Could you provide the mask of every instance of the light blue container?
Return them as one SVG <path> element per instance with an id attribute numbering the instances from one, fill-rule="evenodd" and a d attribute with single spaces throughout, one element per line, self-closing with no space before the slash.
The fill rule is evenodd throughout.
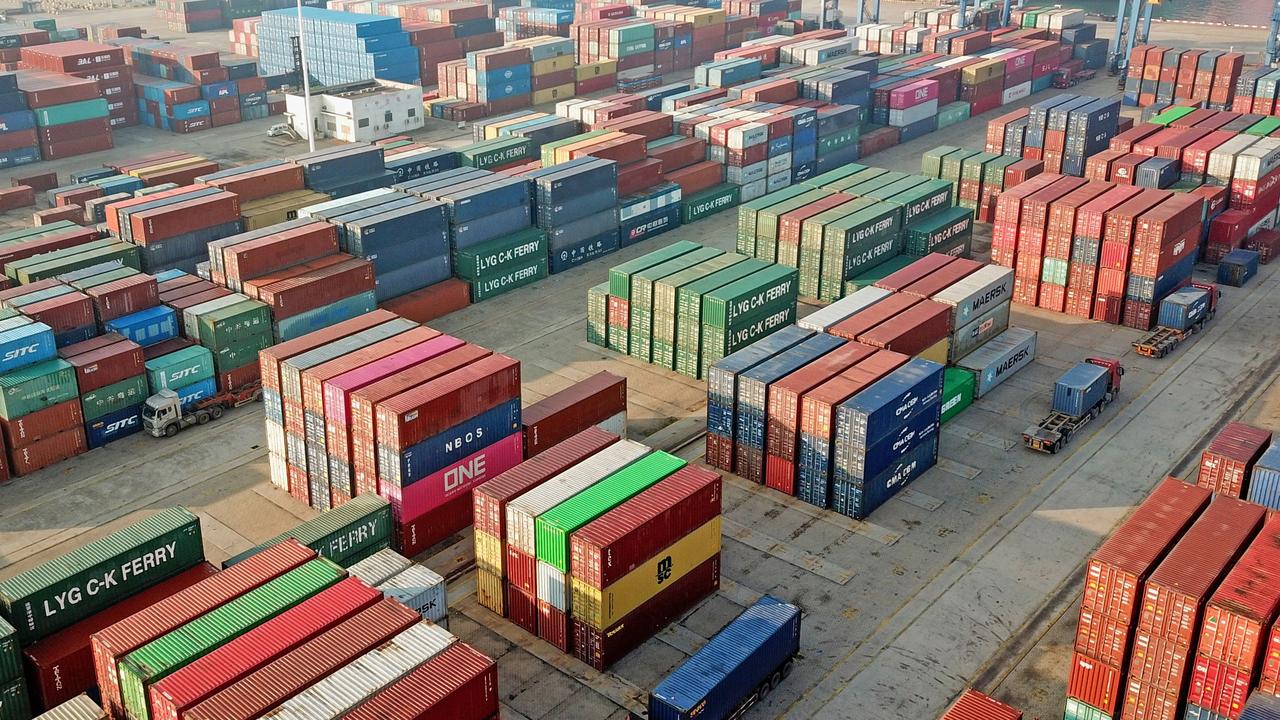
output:
<path id="1" fill-rule="evenodd" d="M 173 309 L 165 306 L 158 306 L 112 320 L 106 323 L 106 329 L 111 332 L 116 332 L 144 347 L 177 337 L 177 323 L 176 314 Z"/>
<path id="2" fill-rule="evenodd" d="M 1252 502 L 1262 505 L 1274 510 L 1280 510 L 1280 443 L 1273 443 L 1269 449 L 1256 462 L 1249 480 L 1248 499 Z"/>

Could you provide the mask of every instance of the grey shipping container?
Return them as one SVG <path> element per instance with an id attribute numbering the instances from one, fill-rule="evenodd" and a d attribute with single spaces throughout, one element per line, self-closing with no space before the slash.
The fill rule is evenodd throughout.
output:
<path id="1" fill-rule="evenodd" d="M 957 366 L 972 372 L 976 376 L 975 396 L 981 398 L 1017 371 L 1031 362 L 1035 358 L 1036 332 L 1015 327 L 1007 330 L 958 362 Z"/>

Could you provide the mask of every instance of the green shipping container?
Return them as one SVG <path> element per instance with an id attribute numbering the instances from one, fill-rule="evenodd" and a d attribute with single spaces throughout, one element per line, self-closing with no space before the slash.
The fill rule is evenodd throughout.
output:
<path id="1" fill-rule="evenodd" d="M 0 720 L 30 720 L 32 713 L 29 699 L 23 678 L 18 678 L 8 682 L 0 682 Z"/>
<path id="2" fill-rule="evenodd" d="M 943 157 L 941 165 L 941 179 L 953 183 L 953 190 L 958 191 L 964 161 L 969 158 L 978 155 L 980 151 L 963 148 Z"/>
<path id="3" fill-rule="evenodd" d="M 33 304 L 70 294 L 76 292 L 74 288 L 65 285 L 61 285 L 56 287 L 47 288 L 26 294 L 18 297 L 3 301 L 5 305 L 15 308 L 21 308 Z"/>
<path id="4" fill-rule="evenodd" d="M 241 337 L 258 333 L 270 334 L 271 314 L 267 305 L 256 300 L 246 299 L 239 303 L 200 315 L 198 321 L 200 343 L 214 350 L 235 345 Z"/>
<path id="5" fill-rule="evenodd" d="M 756 257 L 756 234 L 757 222 L 760 212 L 780 203 L 787 201 L 810 190 L 810 188 L 799 183 L 773 193 L 768 194 L 739 206 L 738 211 L 737 240 L 737 252 L 752 257 Z"/>
<path id="6" fill-rule="evenodd" d="M 526 162 L 533 159 L 533 142 L 527 138 L 519 137 L 504 137 L 461 148 L 458 152 L 462 166 L 480 169 L 488 169 L 518 162 Z"/>
<path id="7" fill-rule="evenodd" d="M 710 367 L 726 356 L 756 342 L 786 326 L 796 322 L 796 308 L 793 300 L 792 304 L 774 310 L 766 309 L 757 315 L 749 316 L 738 319 L 729 328 L 725 329 L 703 324 L 703 348 L 700 360 L 698 378 L 705 377 Z"/>
<path id="8" fill-rule="evenodd" d="M 850 189 L 870 182 L 879 178 L 888 176 L 890 180 L 905 177 L 906 173 L 895 173 L 886 169 L 871 167 L 825 185 L 824 188 L 831 191 L 846 192 Z"/>
<path id="9" fill-rule="evenodd" d="M 16 630 L 20 645 L 26 645 L 66 627 L 203 561 L 204 555 L 199 519 L 184 508 L 170 508 L 157 513 L 107 536 L 0 582 L 0 609 Z"/>
<path id="10" fill-rule="evenodd" d="M 341 580 L 346 574 L 343 569 L 324 559 L 316 559 L 308 562 L 169 633 L 129 653 L 119 664 L 121 692 L 125 707 L 131 720 L 146 720 L 150 717 L 148 691 L 149 686 Z"/>
<path id="11" fill-rule="evenodd" d="M 947 367 L 944 371 L 944 383 L 942 399 L 941 422 L 946 423 L 972 404 L 974 398 L 975 378 L 972 372 L 957 367 Z"/>
<path id="12" fill-rule="evenodd" d="M 700 247 L 699 249 L 637 273 L 631 278 L 630 317 L 629 323 L 630 355 L 647 363 L 651 361 L 652 347 L 652 306 L 653 286 L 657 281 L 723 254 L 721 250 L 714 248 Z"/>
<path id="13" fill-rule="evenodd" d="M 615 266 L 609 270 L 609 294 L 626 300 L 630 299 L 631 278 L 637 273 L 703 247 L 691 241 L 679 241 L 666 247 Z"/>
<path id="14" fill-rule="evenodd" d="M 86 422 L 92 421 L 110 413 L 143 403 L 148 398 L 148 379 L 146 374 L 141 374 L 83 394 L 81 400 L 83 415 Z"/>
<path id="15" fill-rule="evenodd" d="M 818 298 L 820 290 L 821 271 L 824 257 L 823 246 L 823 239 L 826 227 L 837 224 L 845 218 L 858 213 L 875 204 L 875 201 L 868 198 L 854 198 L 850 201 L 806 219 L 802 225 L 799 245 L 784 243 L 779 244 L 779 264 L 798 268 L 800 281 L 799 293 L 801 297 Z"/>
<path id="16" fill-rule="evenodd" d="M 919 257 L 900 255 L 893 257 L 889 257 L 874 265 L 863 270 L 856 276 L 844 281 L 844 295 L 849 295 L 862 288 L 870 286 L 916 261 Z"/>
<path id="17" fill-rule="evenodd" d="M 99 97 L 91 100 L 86 100 L 34 109 L 36 124 L 40 127 L 45 127 L 62 125 L 94 119 L 107 117 L 109 113 L 107 100 Z"/>
<path id="18" fill-rule="evenodd" d="M 925 152 L 922 156 L 921 172 L 926 176 L 933 178 L 941 178 L 942 164 L 943 157 L 961 149 L 955 146 L 944 145 Z"/>
<path id="19" fill-rule="evenodd" d="M 741 187 L 737 185 L 727 184 L 722 184 L 701 192 L 682 200 L 682 222 L 687 223 L 696 221 L 708 216 L 737 205 L 740 197 Z"/>
<path id="20" fill-rule="evenodd" d="M 192 346 L 148 360 L 145 362 L 147 380 L 152 392 L 168 388 L 185 386 L 214 376 L 214 365 L 213 356 L 210 350 L 201 346 Z"/>
<path id="21" fill-rule="evenodd" d="M 131 277 L 140 274 L 137 270 L 127 267 L 119 267 L 73 281 L 69 283 L 72 287 L 83 291 L 110 282 Z"/>
<path id="22" fill-rule="evenodd" d="M 543 166 L 548 167 L 555 165 L 555 150 L 559 148 L 575 144 L 583 141 L 602 136 L 611 132 L 610 130 L 597 130 L 573 136 L 566 139 L 544 144 L 540 148 L 540 159 Z"/>
<path id="23" fill-rule="evenodd" d="M 870 169 L 866 166 L 855 163 L 849 163 L 829 171 L 822 173 L 800 183 L 800 185 L 812 188 L 823 188 L 831 184 L 838 182 L 855 174 Z"/>
<path id="24" fill-rule="evenodd" d="M 909 227 L 913 224 L 918 223 L 952 206 L 954 194 L 951 184 L 945 181 L 934 179 L 919 184 L 885 199 L 903 206 L 903 227 Z"/>
<path id="25" fill-rule="evenodd" d="M 201 342 L 199 318 L 204 314 L 235 305 L 250 298 L 236 293 L 228 295 L 189 307 L 183 310 L 182 319 L 182 332 L 190 339 Z"/>
<path id="26" fill-rule="evenodd" d="M 701 353 L 701 316 L 702 298 L 707 293 L 768 268 L 770 264 L 757 259 L 747 259 L 683 287 L 679 291 L 677 305 L 677 337 L 674 370 L 691 377 L 698 377 Z"/>
<path id="27" fill-rule="evenodd" d="M 216 373 L 221 374 L 242 367 L 251 362 L 257 362 L 259 351 L 273 345 L 273 334 L 269 327 L 257 333 L 236 339 L 231 343 L 214 351 L 214 364 Z"/>
<path id="28" fill-rule="evenodd" d="M 1064 716 L 1064 720 L 1111 720 L 1111 715 L 1089 705 L 1074 698 L 1069 697 L 1066 701 L 1066 711 Z"/>
<path id="29" fill-rule="evenodd" d="M 141 261 L 138 247 L 126 243 L 109 241 L 96 241 L 87 244 L 50 253 L 38 255 L 19 261 L 6 264 L 5 269 L 6 275 L 19 281 L 20 284 L 27 284 L 95 265 L 108 262 L 117 262 L 135 269 L 141 269 Z"/>
<path id="30" fill-rule="evenodd" d="M 570 535 L 588 523 L 685 466 L 685 461 L 660 450 L 652 453 L 616 472 L 536 517 L 535 538 L 537 559 L 564 573 L 568 572 Z"/>
<path id="31" fill-rule="evenodd" d="M 1272 116 L 1263 119 L 1243 131 L 1247 134 L 1262 137 L 1268 136 L 1280 128 L 1280 118 Z"/>
<path id="32" fill-rule="evenodd" d="M 1196 108 L 1185 106 L 1173 106 L 1153 116 L 1148 122 L 1159 125 L 1166 126 L 1170 125 L 1175 121 L 1193 112 Z"/>
<path id="33" fill-rule="evenodd" d="M 608 283 L 605 282 L 589 288 L 587 296 L 587 341 L 602 347 L 608 347 L 608 337 L 609 333 L 608 320 Z"/>
<path id="34" fill-rule="evenodd" d="M 1056 258 L 1051 258 L 1045 257 L 1042 262 L 1041 280 L 1045 283 L 1066 287 L 1067 283 L 1069 261 Z"/>
<path id="35" fill-rule="evenodd" d="M 31 413 L 75 398 L 78 392 L 74 368 L 64 360 L 56 358 L 0 375 L 0 416 L 7 420 L 13 420 Z"/>
<path id="36" fill-rule="evenodd" d="M 21 653 L 17 639 L 16 631 L 4 618 L 0 616 L 0 684 L 16 678 L 21 678 L 23 674 L 23 667 Z"/>
<path id="37" fill-rule="evenodd" d="M 744 254 L 726 253 L 662 279 L 655 284 L 652 313 L 652 364 L 674 370 L 676 348 L 679 341 L 677 328 L 678 292 L 680 288 L 748 259 Z"/>
<path id="38" fill-rule="evenodd" d="M 823 188 L 813 188 L 761 211 L 757 214 L 756 233 L 756 258 L 772 263 L 777 261 L 779 224 L 782 215 L 807 206 L 832 194 L 830 190 Z"/>
<path id="39" fill-rule="evenodd" d="M 901 254 L 903 243 L 900 221 L 901 208 L 897 204 L 881 202 L 826 226 L 824 233 L 822 275 L 819 298 L 835 300 L 844 281 L 881 262 L 886 258 Z"/>
<path id="40" fill-rule="evenodd" d="M 471 282 L 471 301 L 476 302 L 490 298 L 532 283 L 548 276 L 548 259 L 544 255 L 526 262 L 525 264 L 482 279 Z"/>
<path id="41" fill-rule="evenodd" d="M 858 142 L 860 135 L 860 126 L 852 124 L 852 126 L 830 133 L 819 138 L 817 142 L 817 154 L 820 156 L 828 154 Z"/>
<path id="42" fill-rule="evenodd" d="M 0 246 L 50 234 L 68 228 L 80 226 L 68 220 L 60 220 L 48 225 L 27 227 L 0 234 Z"/>
<path id="43" fill-rule="evenodd" d="M 348 567 L 383 549 L 390 547 L 392 514 L 390 504 L 378 495 L 364 494 L 297 526 L 290 530 L 223 562 L 224 569 L 242 561 L 270 547 L 292 538 L 315 551 L 321 556 L 343 567 Z"/>
<path id="44" fill-rule="evenodd" d="M 970 118 L 971 108 L 969 102 L 959 101 L 944 104 L 939 108 L 937 118 L 938 128 L 940 129 L 960 123 Z"/>
<path id="45" fill-rule="evenodd" d="M 547 238 L 546 231 L 540 228 L 532 227 L 509 235 L 468 248 L 459 250 L 454 253 L 454 268 L 456 276 L 471 281 L 496 276 L 515 268 L 527 266 L 532 259 L 547 256 Z"/>
<path id="46" fill-rule="evenodd" d="M 953 206 L 930 216 L 904 229 L 904 254 L 921 257 L 958 238 L 966 236 L 971 237 L 973 228 L 973 211 L 965 207 Z"/>
<path id="47" fill-rule="evenodd" d="M 1021 160 L 1020 157 L 1001 155 L 996 159 L 986 164 L 982 181 L 983 187 L 999 190 L 1003 189 L 1005 172 L 1009 166 Z"/>
<path id="48" fill-rule="evenodd" d="M 775 310 L 781 305 L 789 304 L 794 307 L 798 294 L 798 273 L 796 269 L 775 265 L 704 295 L 701 315 L 702 325 L 720 329 L 729 329 L 741 320 Z"/>

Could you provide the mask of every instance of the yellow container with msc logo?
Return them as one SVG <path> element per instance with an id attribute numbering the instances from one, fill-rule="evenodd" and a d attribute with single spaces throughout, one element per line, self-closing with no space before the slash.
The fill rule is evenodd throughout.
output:
<path id="1" fill-rule="evenodd" d="M 573 617 L 596 629 L 603 629 L 611 626 L 705 561 L 721 551 L 721 518 L 717 516 L 667 547 L 603 590 L 593 587 L 575 578 L 571 578 L 571 604 Z"/>

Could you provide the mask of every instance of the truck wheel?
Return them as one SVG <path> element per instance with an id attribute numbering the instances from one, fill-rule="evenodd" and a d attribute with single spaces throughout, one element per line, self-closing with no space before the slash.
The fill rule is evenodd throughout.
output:
<path id="1" fill-rule="evenodd" d="M 793 669 L 793 660 L 788 659 L 784 664 L 781 670 L 781 677 L 784 679 L 788 678 L 791 673 Z"/>
<path id="2" fill-rule="evenodd" d="M 179 429 L 176 424 L 170 424 L 165 428 L 164 433 L 165 437 L 170 438 L 174 437 L 178 433 Z"/>
<path id="3" fill-rule="evenodd" d="M 202 426 L 208 423 L 210 419 L 209 413 L 205 411 L 200 411 L 197 415 L 197 424 Z"/>
<path id="4" fill-rule="evenodd" d="M 762 703 L 769 695 L 772 689 L 769 681 L 767 678 L 759 687 L 757 691 L 757 701 Z"/>
<path id="5" fill-rule="evenodd" d="M 776 669 L 769 679 L 769 682 L 771 689 L 777 688 L 780 683 L 781 683 L 782 679 L 781 671 Z"/>
<path id="6" fill-rule="evenodd" d="M 223 408 L 220 406 L 215 406 L 209 410 L 213 420 L 217 420 L 222 416 L 223 412 Z"/>

